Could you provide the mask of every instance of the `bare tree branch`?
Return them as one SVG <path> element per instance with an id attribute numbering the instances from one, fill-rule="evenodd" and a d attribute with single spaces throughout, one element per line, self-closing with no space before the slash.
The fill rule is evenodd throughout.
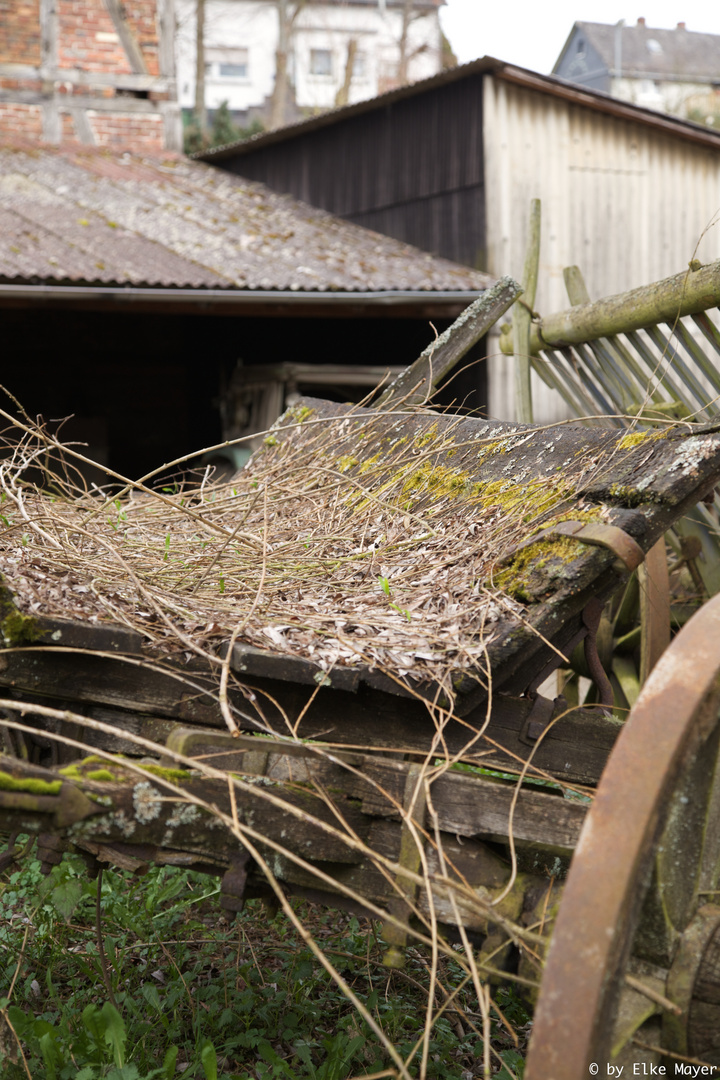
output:
<path id="1" fill-rule="evenodd" d="M 205 6 L 206 0 L 196 0 L 196 69 L 194 113 L 196 124 L 204 141 L 207 128 L 207 116 L 205 102 Z"/>
<path id="2" fill-rule="evenodd" d="M 291 9 L 288 0 L 276 0 L 278 16 L 278 45 L 276 51 L 275 83 L 271 100 L 269 129 L 273 130 L 282 126 L 286 121 L 286 117 L 289 83 L 288 63 L 296 21 L 300 13 L 306 5 L 306 0 L 297 0 Z"/>
<path id="3" fill-rule="evenodd" d="M 339 88 L 336 94 L 335 101 L 335 106 L 339 107 L 348 104 L 350 87 L 353 75 L 355 60 L 357 52 L 357 39 L 351 38 L 348 42 L 348 49 L 343 83 Z"/>

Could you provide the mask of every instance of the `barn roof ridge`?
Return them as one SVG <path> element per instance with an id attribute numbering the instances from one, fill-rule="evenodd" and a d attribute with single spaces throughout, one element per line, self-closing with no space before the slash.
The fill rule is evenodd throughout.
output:
<path id="1" fill-rule="evenodd" d="M 308 132 L 338 123 L 355 116 L 384 108 L 406 98 L 413 97 L 476 75 L 490 74 L 502 80 L 562 98 L 617 118 L 645 123 L 699 144 L 720 148 L 720 133 L 702 124 L 661 113 L 651 108 L 623 101 L 602 91 L 585 88 L 554 75 L 544 75 L 490 56 L 484 56 L 468 63 L 451 68 L 429 78 L 390 90 L 374 98 L 336 108 L 272 131 L 262 132 L 245 139 L 192 154 L 194 160 L 212 163 L 251 152 L 258 148 L 299 137 Z"/>

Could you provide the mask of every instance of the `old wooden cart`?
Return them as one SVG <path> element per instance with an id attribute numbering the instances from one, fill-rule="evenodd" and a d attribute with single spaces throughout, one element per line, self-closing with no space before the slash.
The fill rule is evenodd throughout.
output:
<path id="1" fill-rule="evenodd" d="M 600 617 L 668 527 L 720 481 L 720 427 L 670 424 L 643 436 L 560 424 L 543 431 L 407 407 L 448 362 L 465 325 L 477 336 L 489 319 L 486 301 L 374 409 L 305 399 L 282 417 L 244 471 L 224 485 L 202 483 L 158 491 L 139 481 L 132 491 L 66 497 L 49 461 L 59 453 L 54 437 L 25 423 L 2 469 L 6 534 L 0 555 L 4 756 L 0 765 L 0 822 L 8 830 L 37 832 L 41 858 L 49 867 L 70 847 L 101 863 L 139 870 L 151 861 L 200 869 L 221 877 L 223 905 L 237 911 L 246 896 L 295 894 L 359 910 L 383 921 L 388 965 L 400 965 L 407 941 L 468 932 L 475 943 L 477 967 L 491 977 L 513 977 L 535 994 L 550 936 L 526 1077 L 577 1080 L 594 1063 L 656 1065 L 663 1060 L 720 1062 L 720 884 L 720 778 L 716 778 L 720 681 L 720 600 L 706 605 L 680 634 L 655 669 L 628 722 L 614 716 L 595 638 Z M 598 690 L 598 706 L 579 709 L 538 694 L 538 688 L 581 641 Z M 502 310 L 518 289 L 505 281 L 491 299 Z M 40 464 L 48 471 L 42 491 L 31 482 Z"/>

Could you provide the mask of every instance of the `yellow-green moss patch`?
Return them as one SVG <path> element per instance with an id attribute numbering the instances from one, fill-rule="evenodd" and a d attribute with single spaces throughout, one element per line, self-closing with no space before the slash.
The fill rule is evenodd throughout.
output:
<path id="1" fill-rule="evenodd" d="M 4 641 L 7 646 L 30 644 L 40 639 L 42 635 L 42 631 L 36 619 L 17 610 L 7 590 L 3 589 L 0 601 L 2 605 L 0 609 L 4 612 L 0 625 L 0 629 Z"/>
<path id="2" fill-rule="evenodd" d="M 189 779 L 190 773 L 185 770 L 165 767 L 151 763 L 139 762 L 120 755 L 113 761 L 108 761 L 96 755 L 91 755 L 86 758 L 72 763 L 60 770 L 61 775 L 70 779 L 112 782 L 126 777 L 130 765 L 143 771 L 174 783 Z M 96 765 L 101 767 L 91 768 Z"/>
<path id="3" fill-rule="evenodd" d="M 361 475 L 365 473 L 370 470 L 373 466 L 377 464 L 381 457 L 380 453 L 378 453 L 364 461 L 360 467 L 359 472 Z"/>
<path id="4" fill-rule="evenodd" d="M 62 785 L 62 781 L 47 781 L 37 778 L 30 778 L 26 777 L 18 778 L 4 771 L 0 771 L 0 790 L 22 792 L 37 795 L 58 795 Z"/>
<path id="5" fill-rule="evenodd" d="M 96 781 L 113 782 L 117 777 L 108 769 L 96 769 L 85 772 L 85 778 L 91 780 Z"/>
<path id="6" fill-rule="evenodd" d="M 659 429 L 661 430 L 636 432 L 629 433 L 622 438 L 618 443 L 618 449 L 624 450 L 631 449 L 645 442 L 656 441 L 665 437 L 667 433 L 667 429 Z"/>
<path id="7" fill-rule="evenodd" d="M 571 563 L 585 551 L 587 546 L 571 538 L 563 536 L 551 539 L 540 540 L 524 548 L 515 555 L 510 563 L 494 575 L 493 585 L 500 588 L 513 598 L 525 602 L 531 602 L 533 598 L 533 590 L 530 581 L 530 576 L 544 568 L 552 562 L 566 565 Z"/>
<path id="8" fill-rule="evenodd" d="M 472 486 L 468 474 L 458 470 L 439 465 L 432 465 L 429 461 L 413 469 L 403 482 L 402 489 L 402 496 L 417 496 L 427 492 L 436 497 L 455 497 L 467 493 Z"/>
<path id="9" fill-rule="evenodd" d="M 288 417 L 300 423 L 302 423 L 309 419 L 313 415 L 314 410 L 304 405 L 297 405 L 288 409 Z"/>
<path id="10" fill-rule="evenodd" d="M 150 773 L 159 778 L 164 779 L 170 782 L 178 783 L 189 779 L 191 774 L 186 770 L 143 763 L 139 766 L 144 771 Z"/>
<path id="11" fill-rule="evenodd" d="M 567 487 L 561 480 L 555 479 L 532 480 L 525 484 L 518 484 L 511 481 L 494 481 L 477 485 L 477 494 L 485 506 L 499 506 L 509 517 L 514 517 L 524 510 L 523 521 L 527 522 L 537 519 L 552 509 L 566 495 Z"/>
<path id="12" fill-rule="evenodd" d="M 430 443 L 436 439 L 438 427 L 437 423 L 434 423 L 428 430 L 418 435 L 413 439 L 413 443 L 416 447 L 421 448 L 425 447 Z"/>

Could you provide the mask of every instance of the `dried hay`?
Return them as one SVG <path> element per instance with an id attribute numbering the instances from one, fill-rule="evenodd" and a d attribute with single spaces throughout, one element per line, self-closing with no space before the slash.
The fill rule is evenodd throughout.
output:
<path id="1" fill-rule="evenodd" d="M 227 482 L 213 481 L 209 469 L 198 479 L 151 489 L 149 477 L 110 496 L 105 491 L 84 489 L 72 461 L 82 456 L 34 424 L 5 431 L 6 458 L 0 465 L 0 496 L 4 523 L 0 567 L 23 614 L 120 623 L 140 631 L 157 652 L 215 654 L 215 646 L 230 635 L 259 647 L 308 658 L 327 672 L 337 665 L 361 665 L 439 685 L 452 697 L 452 673 L 460 669 L 484 673 L 487 645 L 522 621 L 522 606 L 502 589 L 496 570 L 528 535 L 578 507 L 577 493 L 589 466 L 580 459 L 575 476 L 563 474 L 528 485 L 478 481 L 460 466 L 446 464 L 458 450 L 451 425 L 409 438 L 402 433 L 409 416 L 396 417 L 396 433 L 388 445 L 387 418 L 361 411 L 348 417 L 315 419 L 306 408 L 282 417 L 244 469 Z M 475 461 L 497 449 L 497 438 L 477 440 L 472 449 Z"/>

